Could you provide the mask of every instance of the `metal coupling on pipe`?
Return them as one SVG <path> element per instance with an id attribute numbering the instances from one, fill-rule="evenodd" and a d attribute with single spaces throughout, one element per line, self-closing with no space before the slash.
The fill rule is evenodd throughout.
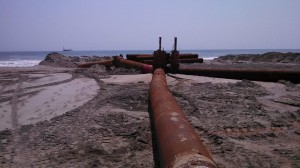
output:
<path id="1" fill-rule="evenodd" d="M 158 67 L 154 72 L 150 86 L 150 98 L 153 116 L 153 120 L 157 142 L 161 167 L 175 168 L 188 167 L 195 167 L 199 166 L 205 168 L 216 168 L 217 166 L 213 160 L 193 128 L 189 123 L 184 114 L 169 90 L 167 85 L 166 76 L 164 70 Z"/>

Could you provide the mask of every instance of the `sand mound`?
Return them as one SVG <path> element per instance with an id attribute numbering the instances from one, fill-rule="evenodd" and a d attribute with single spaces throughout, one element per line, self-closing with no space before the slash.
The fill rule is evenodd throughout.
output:
<path id="1" fill-rule="evenodd" d="M 249 54 L 231 55 L 222 56 L 213 60 L 216 61 L 229 61 L 238 62 L 243 61 L 258 62 L 262 62 L 281 63 L 300 63 L 300 53 L 294 53 L 290 52 L 286 53 L 274 52 L 267 52 L 269 53 L 259 54 Z"/>
<path id="2" fill-rule="evenodd" d="M 77 67 L 77 64 L 80 63 L 86 62 L 99 61 L 108 59 L 112 59 L 109 57 L 89 56 L 79 56 L 81 57 L 75 56 L 65 56 L 61 54 L 55 52 L 51 52 L 46 56 L 44 60 L 39 63 L 39 65 L 44 65 L 56 67 L 66 67 L 73 68 Z"/>
<path id="3" fill-rule="evenodd" d="M 53 53 L 49 53 L 45 58 L 39 65 L 45 65 L 57 67 L 77 67 L 76 62 L 78 62 L 80 61 L 79 57 L 66 57 L 63 55 L 58 53 L 52 52 Z"/>

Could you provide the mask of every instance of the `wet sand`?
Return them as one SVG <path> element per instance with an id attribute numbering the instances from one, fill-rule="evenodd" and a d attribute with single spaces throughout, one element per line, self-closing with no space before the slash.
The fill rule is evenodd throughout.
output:
<path id="1" fill-rule="evenodd" d="M 148 87 L 151 80 L 151 74 L 140 74 L 136 71 L 114 68 L 107 70 L 103 67 L 98 66 L 87 69 L 65 68 L 57 68 L 43 66 L 28 68 L 0 68 L 0 167 L 154 167 L 158 158 L 155 146 L 155 139 L 151 130 L 148 108 Z M 284 81 L 279 83 L 224 79 L 176 74 L 168 74 L 167 79 L 170 90 L 186 114 L 188 119 L 199 135 L 217 163 L 221 167 L 299 167 L 300 163 L 300 86 Z"/>
<path id="2" fill-rule="evenodd" d="M 54 117 L 65 113 L 84 104 L 96 95 L 99 86 L 95 80 L 81 75 L 76 75 L 63 72 L 41 72 L 38 67 L 36 70 L 24 71 L 7 71 L 5 74 L 1 73 L 1 86 L 2 84 L 1 101 L 0 106 L 2 110 L 0 121 L 0 131 L 7 129 L 17 128 L 20 125 L 34 124 L 40 121 L 49 120 Z"/>

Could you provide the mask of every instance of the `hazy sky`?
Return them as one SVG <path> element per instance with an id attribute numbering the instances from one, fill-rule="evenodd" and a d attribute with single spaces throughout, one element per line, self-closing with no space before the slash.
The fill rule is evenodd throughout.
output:
<path id="1" fill-rule="evenodd" d="M 159 36 L 163 37 L 163 46 L 166 50 L 172 48 L 174 36 L 177 36 L 179 49 L 300 49 L 300 0 L 0 0 L 0 51 L 27 50 L 60 50 L 64 47 L 76 50 L 99 50 L 132 49 L 157 49 Z"/>

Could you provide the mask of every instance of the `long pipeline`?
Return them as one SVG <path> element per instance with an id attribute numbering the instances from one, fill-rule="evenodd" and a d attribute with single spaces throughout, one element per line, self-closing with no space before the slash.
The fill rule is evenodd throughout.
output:
<path id="1" fill-rule="evenodd" d="M 144 64 L 145 63 L 140 63 L 138 62 L 125 59 L 119 56 L 114 56 L 114 62 L 113 60 L 114 65 L 123 67 L 128 68 L 132 68 L 134 69 L 141 70 L 145 73 L 151 73 L 152 71 L 152 65 Z"/>
<path id="2" fill-rule="evenodd" d="M 127 54 L 126 56 L 128 60 L 136 61 L 140 62 L 146 60 L 152 60 L 154 59 L 154 55 L 152 54 Z M 194 59 L 198 58 L 198 54 L 186 53 L 182 54 L 179 54 L 179 59 Z"/>
<path id="3" fill-rule="evenodd" d="M 137 57 L 141 57 L 153 59 L 153 55 L 151 54 L 127 54 L 126 57 L 128 60 L 137 61 Z"/>
<path id="4" fill-rule="evenodd" d="M 111 66 L 113 65 L 113 60 L 111 59 L 108 60 L 98 61 L 89 62 L 78 64 L 78 67 L 84 68 L 88 68 L 92 66 L 92 65 L 96 65 L 96 64 L 100 65 Z"/>
<path id="5" fill-rule="evenodd" d="M 178 60 L 180 64 L 181 63 L 203 63 L 203 58 L 189 58 L 187 59 L 180 59 Z M 145 60 L 141 62 L 152 65 L 154 64 L 154 60 Z M 167 61 L 171 62 L 173 60 L 170 59 Z"/>
<path id="6" fill-rule="evenodd" d="M 179 67 L 178 72 L 182 74 L 199 75 L 203 76 L 216 77 L 234 79 L 245 79 L 257 81 L 265 81 L 276 82 L 280 80 L 286 80 L 290 81 L 294 83 L 300 83 L 300 71 L 298 70 L 281 70 L 272 68 L 264 69 L 244 69 L 222 68 L 215 68 L 217 67 L 212 68 L 196 67 L 198 68 L 184 67 Z"/>
<path id="7" fill-rule="evenodd" d="M 154 71 L 154 72 L 150 86 L 150 90 L 149 90 L 151 105 L 153 116 L 153 120 L 157 142 L 161 167 L 175 168 L 184 167 L 190 167 L 201 166 L 209 168 L 216 168 L 217 166 L 212 159 L 212 158 L 195 131 L 186 118 L 183 112 L 172 95 L 168 88 L 166 80 L 166 76 L 163 69 L 159 68 Z"/>

